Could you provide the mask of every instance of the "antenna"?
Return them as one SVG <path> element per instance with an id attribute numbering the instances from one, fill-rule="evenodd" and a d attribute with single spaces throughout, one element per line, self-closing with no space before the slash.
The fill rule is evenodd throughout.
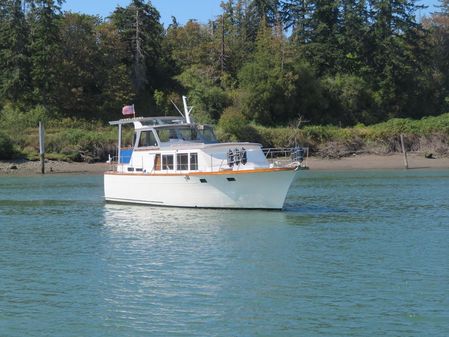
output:
<path id="1" fill-rule="evenodd" d="M 174 102 L 170 99 L 170 101 L 174 106 L 176 109 L 180 114 L 184 119 L 185 117 L 184 115 Z"/>
<path id="2" fill-rule="evenodd" d="M 190 109 L 187 104 L 187 98 L 186 96 L 182 96 L 184 107 L 184 111 L 187 125 L 188 124 L 192 123 L 191 122 L 190 118 L 190 114 L 193 108 L 194 107 L 190 107 Z"/>

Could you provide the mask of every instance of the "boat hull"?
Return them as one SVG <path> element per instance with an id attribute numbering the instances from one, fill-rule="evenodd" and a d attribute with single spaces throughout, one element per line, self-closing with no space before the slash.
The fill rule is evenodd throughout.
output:
<path id="1" fill-rule="evenodd" d="M 107 172 L 104 177 L 105 201 L 179 207 L 222 208 L 265 209 L 282 209 L 287 193 L 296 173 L 294 169 L 268 169 L 264 170 L 240 171 L 206 173 L 161 175 L 145 174 L 130 174 L 114 172 Z"/>

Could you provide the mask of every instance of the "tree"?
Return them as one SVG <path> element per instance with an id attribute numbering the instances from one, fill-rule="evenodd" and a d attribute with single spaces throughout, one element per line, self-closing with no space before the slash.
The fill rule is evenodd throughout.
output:
<path id="1" fill-rule="evenodd" d="M 29 57 L 27 49 L 28 41 L 28 26 L 25 19 L 25 15 L 22 8 L 20 0 L 3 0 L 0 4 L 0 104 L 6 100 L 16 102 L 23 99 L 26 94 L 30 91 L 29 84 Z"/>
<path id="2" fill-rule="evenodd" d="M 31 80 L 33 88 L 33 93 L 32 98 L 35 103 L 44 105 L 48 109 L 55 108 L 57 95 L 54 90 L 57 88 L 60 70 L 61 48 L 58 25 L 58 22 L 61 16 L 60 11 L 60 6 L 63 1 L 45 0 L 34 0 L 30 2 L 31 10 L 29 15 L 30 29 L 30 43 L 29 47 L 30 53 L 31 73 Z"/>
<path id="3" fill-rule="evenodd" d="M 429 112 L 426 104 L 427 100 L 423 90 L 426 80 L 425 65 L 428 58 L 425 40 L 426 33 L 420 24 L 416 22 L 414 14 L 418 7 L 413 0 L 408 1 L 398 0 L 393 1 L 385 0 L 372 0 L 370 4 L 371 11 L 370 16 L 373 23 L 370 40 L 372 48 L 372 54 L 369 60 L 370 73 L 371 81 L 376 84 L 375 90 L 381 102 L 381 109 L 385 112 L 387 117 L 403 117 L 407 116 L 420 117 L 424 113 Z"/>
<path id="4" fill-rule="evenodd" d="M 307 30 L 305 30 L 303 39 L 307 43 L 304 45 L 299 45 L 299 51 L 305 59 L 309 60 L 317 70 L 320 76 L 336 73 L 338 66 L 343 58 L 343 52 L 340 48 L 339 39 L 340 35 L 339 28 L 339 4 L 338 0 L 326 1 L 328 0 L 316 0 L 311 4 Z"/>
<path id="5" fill-rule="evenodd" d="M 329 103 L 326 119 L 334 124 L 347 125 L 352 125 L 359 123 L 371 124 L 380 121 L 379 116 L 376 115 L 377 109 L 375 100 L 369 84 L 359 77 L 354 75 L 338 74 L 333 77 L 327 77 L 322 80 L 323 90 Z"/>
<path id="6" fill-rule="evenodd" d="M 284 123 L 291 117 L 293 106 L 289 104 L 295 91 L 294 83 L 295 79 L 295 74 L 290 71 L 285 67 L 282 49 L 282 37 L 278 37 L 274 35 L 269 27 L 265 26 L 260 29 L 257 41 L 257 45 L 253 60 L 249 62 L 243 67 L 239 73 L 239 77 L 241 88 L 242 112 L 250 119 L 262 124 L 269 125 Z"/>
<path id="7" fill-rule="evenodd" d="M 217 122 L 224 109 L 230 104 L 230 100 L 226 92 L 219 86 L 220 78 L 217 73 L 216 70 L 209 66 L 193 65 L 178 76 L 177 78 L 183 86 L 188 90 L 188 94 L 190 105 L 194 106 L 193 115 L 196 121 L 207 123 Z"/>
<path id="8" fill-rule="evenodd" d="M 134 102 L 135 94 L 126 62 L 129 58 L 127 44 L 122 39 L 116 28 L 109 22 L 104 22 L 96 28 L 95 34 L 99 51 L 101 57 L 100 66 L 96 73 L 96 84 L 100 93 L 100 104 L 98 108 L 100 118 L 107 120 L 111 120 L 111 114 L 117 117 L 121 117 L 121 109 L 125 103 Z"/>
<path id="9" fill-rule="evenodd" d="M 213 27 L 213 33 L 212 42 L 213 48 L 210 47 L 212 59 L 217 61 L 212 65 L 220 70 L 223 76 L 222 85 L 232 87 L 235 83 L 237 79 L 237 74 L 243 65 L 250 57 L 256 44 L 248 38 L 248 31 L 249 27 L 247 26 L 245 1 L 239 0 L 237 1 L 229 0 L 221 4 L 223 12 L 215 21 L 211 23 Z"/>
<path id="10" fill-rule="evenodd" d="M 118 6 L 111 16 L 111 22 L 116 28 L 122 40 L 127 46 L 128 57 L 124 61 L 129 70 L 131 80 L 136 96 L 136 104 L 139 111 L 148 112 L 153 104 L 152 95 L 153 91 L 158 87 L 158 83 L 165 81 L 167 76 L 171 76 L 166 71 L 162 53 L 163 28 L 160 22 L 160 17 L 159 13 L 151 4 L 151 2 L 145 2 L 141 0 L 133 0 L 130 5 L 125 8 Z"/>
<path id="11" fill-rule="evenodd" d="M 339 34 L 338 44 L 341 51 L 341 60 L 336 66 L 335 73 L 341 74 L 346 73 L 353 75 L 362 76 L 368 72 L 367 65 L 371 56 L 372 52 L 369 39 L 370 27 L 369 13 L 367 9 L 365 0 L 341 0 L 338 30 Z"/>
<path id="12" fill-rule="evenodd" d="M 186 70 L 192 66 L 200 64 L 210 66 L 214 66 L 214 59 L 210 51 L 213 43 L 212 41 L 212 37 L 207 27 L 193 20 L 189 20 L 184 26 L 179 26 L 174 20 L 174 23 L 168 27 L 165 40 L 166 49 L 170 54 L 179 72 Z"/>
<path id="13" fill-rule="evenodd" d="M 436 112 L 445 112 L 449 111 L 449 0 L 441 0 L 440 12 L 434 13 L 423 21 L 423 25 L 429 32 L 429 37 L 430 55 L 429 59 L 432 78 L 430 82 L 432 86 L 431 95 L 435 97 L 436 102 L 433 108 Z"/>
<path id="14" fill-rule="evenodd" d="M 313 11 L 313 1 L 309 0 L 283 0 L 281 3 L 281 15 L 286 29 L 291 29 L 292 33 L 292 40 L 296 43 L 300 45 L 304 45 L 309 42 L 309 36 L 311 29 L 311 15 Z"/>
<path id="15" fill-rule="evenodd" d="M 99 39 L 96 30 L 100 23 L 100 19 L 97 17 L 73 13 L 66 13 L 61 19 L 59 25 L 59 30 L 61 45 L 61 62 L 58 85 L 58 108 L 65 116 L 88 117 L 86 118 L 98 117 L 98 107 L 101 106 L 100 84 L 99 80 L 103 63 L 99 48 Z"/>

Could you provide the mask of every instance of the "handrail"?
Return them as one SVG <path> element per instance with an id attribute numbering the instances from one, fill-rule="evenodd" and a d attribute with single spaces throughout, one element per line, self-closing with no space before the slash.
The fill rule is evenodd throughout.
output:
<path id="1" fill-rule="evenodd" d="M 300 147 L 295 147 L 291 148 L 264 148 L 262 149 L 264 153 L 267 160 L 274 166 L 279 167 L 296 165 L 296 166 L 304 168 L 306 165 L 305 159 L 307 159 L 309 154 L 309 148 L 307 147 L 304 148 Z"/>

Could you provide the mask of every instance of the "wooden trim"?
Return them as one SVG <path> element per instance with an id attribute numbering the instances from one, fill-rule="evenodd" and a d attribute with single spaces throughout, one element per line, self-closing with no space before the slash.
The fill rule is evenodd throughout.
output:
<path id="1" fill-rule="evenodd" d="M 204 176 L 227 175 L 251 174 L 258 173 L 265 173 L 287 171 L 293 171 L 297 169 L 294 167 L 288 168 L 263 168 L 248 170 L 238 170 L 240 171 L 227 170 L 215 172 L 204 172 L 198 171 L 200 172 L 191 171 L 183 173 L 138 173 L 140 174 L 134 173 L 123 173 L 115 171 L 108 171 L 104 174 L 111 175 L 116 175 L 139 176 L 159 176 L 157 177 L 166 176 Z"/>

